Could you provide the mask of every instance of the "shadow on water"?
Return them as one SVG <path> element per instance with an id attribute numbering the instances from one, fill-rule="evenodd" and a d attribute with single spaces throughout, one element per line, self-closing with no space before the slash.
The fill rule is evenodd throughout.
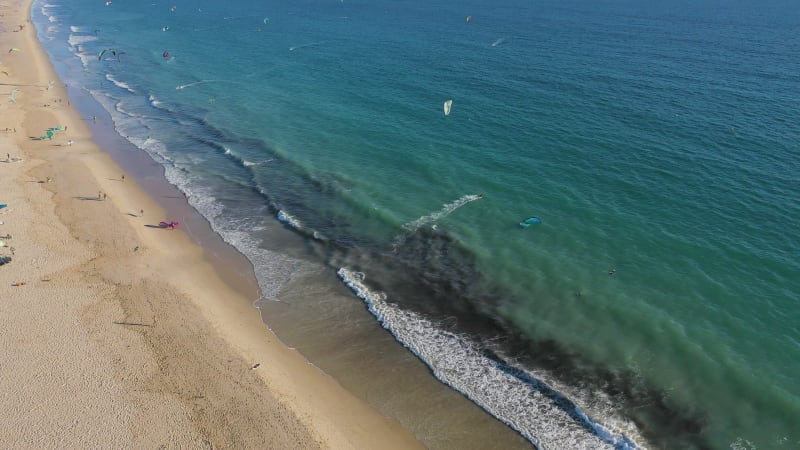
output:
<path id="1" fill-rule="evenodd" d="M 331 241 L 321 242 L 308 235 L 309 246 L 334 269 L 345 266 L 368 274 L 370 289 L 387 293 L 392 303 L 427 317 L 444 330 L 467 336 L 480 347 L 483 356 L 492 361 L 496 368 L 517 379 L 548 398 L 589 432 L 599 434 L 581 415 L 581 410 L 568 396 L 529 374 L 526 370 L 541 374 L 565 386 L 577 387 L 591 399 L 602 393 L 614 403 L 613 407 L 635 423 L 648 442 L 658 448 L 712 448 L 703 434 L 709 419 L 701 412 L 693 412 L 670 401 L 666 392 L 649 385 L 632 371 L 616 369 L 599 365 L 551 340 L 532 340 L 520 330 L 502 319 L 498 312 L 499 300 L 513 299 L 510 294 L 491 284 L 480 272 L 471 253 L 449 235 L 424 227 L 406 238 L 403 247 L 384 252 L 366 252 Z M 511 355 L 513 363 L 499 355 Z M 618 445 L 632 445 L 629 440 Z"/>

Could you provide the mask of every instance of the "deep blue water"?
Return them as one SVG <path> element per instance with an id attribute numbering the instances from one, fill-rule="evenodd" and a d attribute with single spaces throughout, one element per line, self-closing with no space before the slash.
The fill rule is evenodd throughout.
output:
<path id="1" fill-rule="evenodd" d="M 664 447 L 797 448 L 800 444 L 800 242 L 794 225 L 800 215 L 800 11 L 792 2 L 579 2 L 502 0 L 498 2 L 305 1 L 270 4 L 245 0 L 152 2 L 37 1 L 32 16 L 64 82 L 87 90 L 109 111 L 120 134 L 165 165 L 168 179 L 185 191 L 218 232 L 253 261 L 265 299 L 278 299 L 283 276 L 274 255 L 260 250 L 260 231 L 266 221 L 282 220 L 320 249 L 319 256 L 364 300 L 386 328 L 430 366 L 434 374 L 533 441 L 547 447 L 643 444 Z M 534 215 L 543 221 L 524 230 L 517 223 Z M 97 57 L 102 49 L 113 49 L 121 55 Z M 454 101 L 449 116 L 442 111 L 447 99 Z"/>

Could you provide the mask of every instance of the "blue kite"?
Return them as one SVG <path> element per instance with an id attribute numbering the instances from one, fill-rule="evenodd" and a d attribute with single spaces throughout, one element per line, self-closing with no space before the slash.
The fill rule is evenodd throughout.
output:
<path id="1" fill-rule="evenodd" d="M 542 223 L 542 220 L 538 217 L 530 217 L 519 223 L 520 228 L 527 228 L 532 225 L 534 224 L 538 224 Z"/>

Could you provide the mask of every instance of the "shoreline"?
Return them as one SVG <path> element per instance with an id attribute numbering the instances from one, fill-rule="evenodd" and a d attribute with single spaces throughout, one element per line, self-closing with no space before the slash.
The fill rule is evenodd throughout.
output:
<path id="1" fill-rule="evenodd" d="M 11 155 L 25 159 L 21 164 L 1 164 L 0 183 L 9 206 L 0 216 L 0 234 L 12 233 L 15 252 L 11 261 L 0 268 L 3 317 L 10 331 L 2 337 L 4 360 L 13 361 L 0 379 L 1 391 L 14 393 L 5 404 L 13 412 L 0 428 L 2 440 L 19 446 L 168 444 L 182 445 L 360 448 L 413 448 L 422 446 L 408 432 L 355 397 L 298 353 L 285 347 L 266 327 L 245 291 L 231 287 L 202 249 L 183 230 L 171 231 L 151 227 L 167 217 L 164 207 L 138 185 L 134 177 L 126 177 L 106 150 L 97 146 L 89 127 L 70 103 L 67 90 L 60 83 L 47 90 L 25 87 L 14 104 L 3 102 L 3 126 L 18 130 L 0 137 Z M 4 16 L 4 25 L 26 24 L 21 31 L 0 33 L 0 43 L 22 49 L 2 61 L 17 85 L 58 79 L 29 19 L 31 0 L 14 1 Z M 49 127 L 65 126 L 66 130 L 51 140 L 32 140 Z M 74 404 L 82 405 L 92 412 L 78 419 Z M 36 377 L 45 366 L 49 377 Z M 97 200 L 99 190 L 108 200 Z"/>

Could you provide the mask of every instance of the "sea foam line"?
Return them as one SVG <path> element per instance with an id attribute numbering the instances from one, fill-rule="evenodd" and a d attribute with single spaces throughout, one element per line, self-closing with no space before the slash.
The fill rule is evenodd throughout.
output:
<path id="1" fill-rule="evenodd" d="M 302 230 L 302 226 L 299 220 L 292 216 L 288 213 L 282 210 L 277 213 L 278 220 L 289 225 L 293 228 L 298 230 Z"/>
<path id="2" fill-rule="evenodd" d="M 636 445 L 626 437 L 614 434 L 598 423 L 593 421 L 579 408 L 535 376 L 484 355 L 471 340 L 438 328 L 434 323 L 413 312 L 404 310 L 388 302 L 385 293 L 372 291 L 364 284 L 365 274 L 341 267 L 336 273 L 350 289 L 367 304 L 369 310 L 394 337 L 429 366 L 436 378 L 465 395 L 472 401 L 518 432 L 538 448 L 595 449 L 599 448 L 636 449 Z"/>
<path id="3" fill-rule="evenodd" d="M 403 225 L 404 229 L 412 233 L 419 229 L 421 227 L 430 223 L 435 222 L 445 217 L 461 207 L 469 203 L 483 198 L 482 195 L 478 195 L 470 194 L 471 195 L 466 195 L 450 203 L 444 205 L 440 210 L 425 216 L 420 217 L 412 222 Z"/>
<path id="4" fill-rule="evenodd" d="M 136 93 L 136 91 L 126 83 L 118 80 L 114 78 L 111 74 L 106 74 L 105 78 L 109 81 L 111 82 L 118 87 L 122 89 L 126 90 L 131 93 Z"/>
<path id="5" fill-rule="evenodd" d="M 82 44 L 89 42 L 96 41 L 98 38 L 92 35 L 82 35 L 70 34 L 68 38 L 68 44 L 72 47 L 77 47 Z"/>
<path id="6" fill-rule="evenodd" d="M 397 236 L 391 246 L 396 250 L 403 245 L 407 238 L 419 229 L 424 226 L 437 221 L 449 215 L 459 208 L 471 202 L 482 199 L 483 195 L 468 194 L 450 203 L 444 204 L 442 209 L 430 214 L 421 217 L 402 226 L 405 232 Z"/>

